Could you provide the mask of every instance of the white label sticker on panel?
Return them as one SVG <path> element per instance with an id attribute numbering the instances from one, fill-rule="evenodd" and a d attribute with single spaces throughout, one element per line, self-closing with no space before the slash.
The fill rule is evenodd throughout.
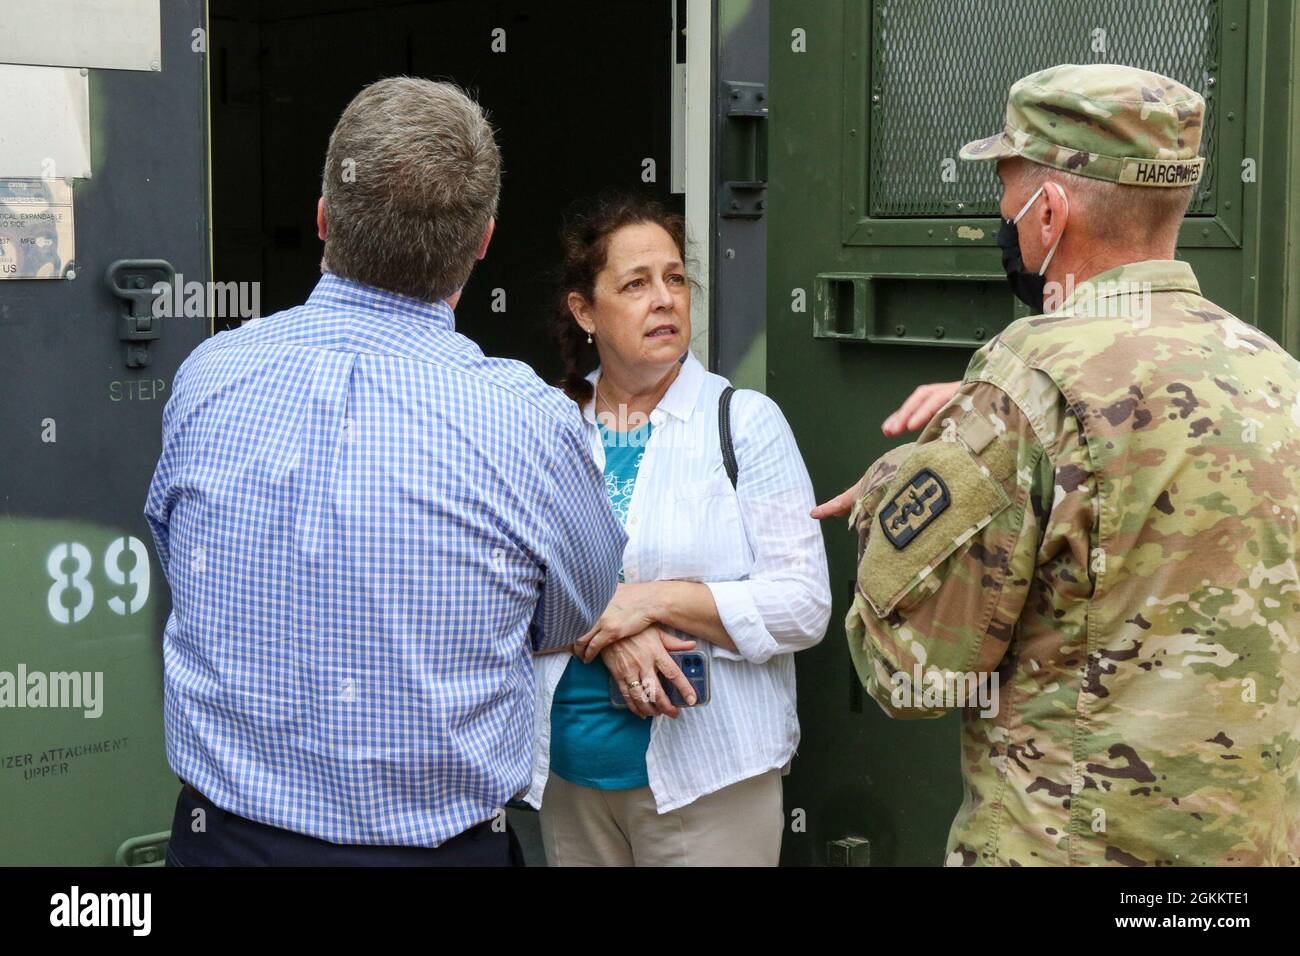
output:
<path id="1" fill-rule="evenodd" d="M 150 71 L 161 70 L 160 0 L 0 0 L 0 63 Z"/>
<path id="2" fill-rule="evenodd" d="M 91 175 L 88 78 L 75 69 L 25 66 L 0 65 L 0 166 L 0 177 L 86 178 Z"/>
<path id="3" fill-rule="evenodd" d="M 22 179 L 0 179 L 0 280 L 19 279 L 58 279 L 66 277 L 75 264 L 75 235 L 73 211 L 73 186 L 65 180 Z"/>

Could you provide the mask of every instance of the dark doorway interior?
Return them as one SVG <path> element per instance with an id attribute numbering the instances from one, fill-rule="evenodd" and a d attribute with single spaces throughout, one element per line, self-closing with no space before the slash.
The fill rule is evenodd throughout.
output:
<path id="1" fill-rule="evenodd" d="M 473 94 L 489 112 L 502 149 L 505 172 L 497 229 L 487 259 L 477 267 L 457 308 L 457 329 L 477 341 L 486 354 L 523 359 L 549 381 L 557 381 L 563 368 L 550 343 L 547 329 L 553 295 L 548 276 L 558 257 L 557 233 L 563 209 L 573 200 L 611 186 L 644 189 L 682 209 L 682 197 L 670 195 L 671 58 L 671 0 L 566 0 L 562 2 L 466 0 L 415 3 L 392 0 L 210 0 L 212 211 L 215 281 L 260 282 L 262 315 L 304 302 L 319 277 L 321 246 L 315 231 L 315 212 L 328 137 L 340 113 L 362 85 L 385 76 L 404 75 L 453 80 Z M 535 814 L 514 809 L 509 814 L 531 866 L 544 862 Z M 656 183 L 642 182 L 644 160 L 654 159 Z M 494 290 L 505 290 L 505 312 L 493 311 Z"/>
<path id="2" fill-rule="evenodd" d="M 457 310 L 457 329 L 475 339 L 486 353 L 525 360 L 553 382 L 561 370 L 545 332 L 552 298 L 547 276 L 558 254 L 557 232 L 563 208 L 574 199 L 610 186 L 647 189 L 681 208 L 681 196 L 670 196 L 671 0 L 565 0 L 559 2 L 468 0 L 411 3 L 392 0 L 210 0 L 214 278 L 219 281 L 260 281 L 262 315 L 303 302 L 319 276 L 320 246 L 313 219 L 328 136 L 344 106 L 364 84 L 398 74 L 453 80 L 470 91 L 488 109 L 502 148 L 505 172 L 497 232 L 487 259 L 476 269 Z M 657 183 L 642 182 L 645 159 L 654 159 Z M 505 290 L 505 313 L 492 311 L 495 289 Z"/>

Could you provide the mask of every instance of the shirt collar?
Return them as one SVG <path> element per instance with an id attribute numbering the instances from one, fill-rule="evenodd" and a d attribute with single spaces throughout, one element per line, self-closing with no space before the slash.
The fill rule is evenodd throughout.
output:
<path id="1" fill-rule="evenodd" d="M 704 381 L 705 369 L 689 350 L 685 355 L 681 370 L 657 405 L 655 410 L 684 421 L 688 419 L 694 410 Z M 594 392 L 593 398 L 584 404 L 582 411 L 583 417 L 591 424 L 596 424 Z M 598 368 L 585 377 L 595 388 L 599 384 L 602 368 Z M 654 425 L 656 416 L 652 413 L 651 420 Z"/>
<path id="2" fill-rule="evenodd" d="M 315 306 L 359 312 L 437 330 L 455 331 L 455 314 L 445 301 L 429 302 L 380 288 L 360 283 L 331 272 L 324 272 L 308 299 L 308 303 Z"/>
<path id="3" fill-rule="evenodd" d="M 1067 313 L 1079 306 L 1104 298 L 1128 294 L 1138 291 L 1150 293 L 1172 291 L 1183 291 L 1200 295 L 1200 286 L 1189 263 L 1177 260 L 1144 260 L 1114 268 L 1094 276 L 1074 287 L 1073 291 L 1052 314 Z"/>

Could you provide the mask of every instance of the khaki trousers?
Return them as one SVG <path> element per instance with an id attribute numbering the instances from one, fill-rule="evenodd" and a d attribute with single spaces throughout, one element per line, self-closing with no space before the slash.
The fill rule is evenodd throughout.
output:
<path id="1" fill-rule="evenodd" d="M 777 866 L 784 824 L 781 771 L 774 769 L 706 795 L 679 809 L 659 815 L 649 787 L 621 790 L 599 790 L 577 785 L 553 774 L 549 775 L 539 815 L 547 866 Z"/>

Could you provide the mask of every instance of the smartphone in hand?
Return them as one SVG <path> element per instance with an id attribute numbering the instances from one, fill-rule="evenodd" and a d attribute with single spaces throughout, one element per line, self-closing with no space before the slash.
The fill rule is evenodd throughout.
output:
<path id="1" fill-rule="evenodd" d="M 687 705 L 676 685 L 666 680 L 660 675 L 656 675 L 670 702 L 677 707 L 700 706 L 708 703 L 711 697 L 710 662 L 709 656 L 697 650 L 670 652 L 670 656 L 674 659 L 694 689 L 696 696 L 696 705 Z M 621 691 L 612 674 L 609 680 L 610 699 L 612 706 L 626 709 L 626 704 Z"/>

